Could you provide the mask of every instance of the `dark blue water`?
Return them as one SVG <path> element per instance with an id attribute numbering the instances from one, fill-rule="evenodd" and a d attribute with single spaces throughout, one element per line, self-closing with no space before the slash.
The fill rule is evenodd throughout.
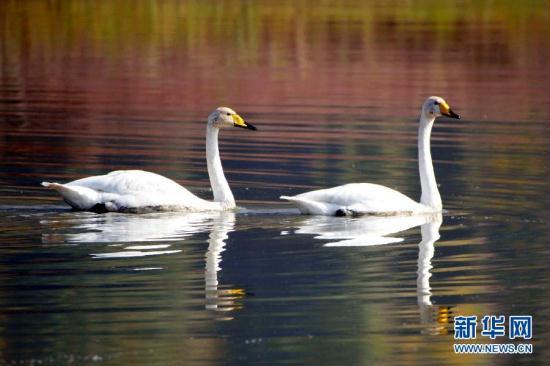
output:
<path id="1" fill-rule="evenodd" d="M 549 114 L 548 24 L 546 4 L 468 3 L 459 8 L 437 2 L 431 14 L 423 3 L 380 5 L 339 2 L 333 5 L 241 2 L 86 3 L 78 0 L 64 3 L 6 1 L 1 4 L 0 141 L 0 364 L 28 365 L 99 364 L 111 365 L 326 364 L 440 365 L 547 364 L 550 316 L 549 208 Z M 64 182 L 117 169 L 145 169 L 170 177 L 204 198 L 211 198 L 204 153 L 205 118 L 217 105 L 230 105 L 259 131 L 222 131 L 220 147 L 225 173 L 240 207 L 236 213 L 123 215 L 74 212 L 56 196 L 38 185 L 43 180 Z M 416 199 L 421 195 L 416 160 L 417 119 L 422 101 L 431 94 L 442 95 L 463 118 L 459 121 L 439 119 L 432 133 L 432 155 L 445 210 L 442 216 L 395 218 L 334 218 L 301 216 L 277 197 L 352 182 L 375 182 L 397 189 Z M 533 355 L 455 355 L 453 319 L 460 315 L 533 315 Z M 492 342 L 478 334 L 478 343 Z M 510 343 L 506 336 L 493 343 Z"/>

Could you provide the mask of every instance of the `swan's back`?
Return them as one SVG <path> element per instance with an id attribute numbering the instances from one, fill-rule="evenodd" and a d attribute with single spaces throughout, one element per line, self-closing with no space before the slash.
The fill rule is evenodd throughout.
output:
<path id="1" fill-rule="evenodd" d="M 187 195 L 191 198 L 195 196 L 185 188 L 172 180 L 155 173 L 139 170 L 120 170 L 111 172 L 105 175 L 93 176 L 80 179 L 67 183 L 68 186 L 78 186 L 87 187 L 99 191 L 116 194 L 126 194 L 139 192 L 158 193 L 158 194 L 171 193 Z"/>

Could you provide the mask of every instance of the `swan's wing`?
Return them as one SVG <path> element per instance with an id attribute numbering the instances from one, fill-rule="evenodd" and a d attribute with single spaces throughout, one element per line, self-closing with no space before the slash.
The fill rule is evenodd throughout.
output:
<path id="1" fill-rule="evenodd" d="M 89 177 L 73 181 L 67 184 L 43 183 L 43 185 L 57 190 L 72 207 L 79 209 L 90 209 L 97 205 L 104 205 L 108 211 L 145 207 L 156 207 L 161 210 L 165 207 L 178 207 L 191 210 L 198 209 L 208 209 L 212 203 L 199 198 L 177 183 L 165 177 L 154 173 L 138 170 L 130 170 L 126 171 L 115 171 L 106 175 Z"/>
<path id="2" fill-rule="evenodd" d="M 68 186 L 77 186 L 86 187 L 94 190 L 108 193 L 125 194 L 139 192 L 157 193 L 174 192 L 186 194 L 193 196 L 191 192 L 172 180 L 155 173 L 139 170 L 121 170 L 111 172 L 105 175 L 88 177 L 80 179 L 67 183 Z"/>
<path id="3" fill-rule="evenodd" d="M 366 183 L 353 183 L 331 188 L 308 192 L 291 197 L 282 196 L 281 199 L 286 199 L 296 204 L 303 213 L 329 215 L 333 215 L 342 210 L 341 214 L 372 214 L 379 215 L 402 214 L 410 214 L 418 212 L 424 207 L 403 194 L 390 188 L 376 184 Z"/>

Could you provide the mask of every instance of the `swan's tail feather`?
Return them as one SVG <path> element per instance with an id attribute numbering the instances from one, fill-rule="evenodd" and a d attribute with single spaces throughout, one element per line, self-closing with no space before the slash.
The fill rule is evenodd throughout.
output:
<path id="1" fill-rule="evenodd" d="M 291 196 L 287 196 L 283 195 L 283 196 L 278 197 L 283 200 L 291 201 L 295 201 L 297 200 L 296 197 Z"/>
<path id="2" fill-rule="evenodd" d="M 328 215 L 332 215 L 331 211 L 334 211 L 330 204 L 322 202 L 318 202 L 298 197 L 294 196 L 280 196 L 280 200 L 281 199 L 289 201 L 299 209 L 302 214 L 306 214 L 313 215 L 311 214 Z"/>
<path id="3" fill-rule="evenodd" d="M 67 188 L 63 185 L 58 183 L 50 182 L 43 182 L 40 184 L 44 187 L 55 190 L 61 194 L 62 196 L 63 194 L 63 193 L 66 189 Z"/>
<path id="4" fill-rule="evenodd" d="M 70 186 L 57 183 L 46 182 L 42 182 L 41 185 L 47 188 L 56 190 L 69 205 L 74 208 L 81 210 L 85 210 L 89 209 L 99 203 L 100 203 L 99 198 L 98 192 L 94 190 L 87 187 L 75 186 Z"/>

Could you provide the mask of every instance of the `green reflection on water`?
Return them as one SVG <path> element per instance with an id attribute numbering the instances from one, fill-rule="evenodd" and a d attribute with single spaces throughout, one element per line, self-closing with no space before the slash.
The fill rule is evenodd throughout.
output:
<path id="1" fill-rule="evenodd" d="M 529 44 L 545 38 L 544 31 L 548 31 L 549 7 L 547 2 L 525 1 L 467 1 L 462 3 L 434 1 L 399 1 L 386 3 L 346 1 L 303 1 L 257 2 L 228 0 L 230 1 L 173 1 L 151 2 L 118 1 L 113 2 L 73 1 L 46 2 L 42 1 L 5 1 L 0 5 L 3 28 L 2 36 L 6 53 L 12 57 L 22 52 L 48 59 L 63 56 L 60 52 L 101 52 L 102 57 L 117 60 L 131 50 L 135 54 L 149 52 L 150 48 L 160 49 L 173 48 L 186 50 L 186 54 L 179 57 L 191 57 L 199 51 L 210 48 L 219 48 L 218 53 L 228 63 L 261 63 L 266 59 L 259 51 L 266 50 L 268 59 L 275 65 L 285 65 L 288 52 L 302 53 L 306 46 L 331 44 L 339 49 L 353 49 L 361 42 L 371 43 L 410 30 L 414 23 L 432 38 L 429 46 L 425 44 L 426 36 L 418 35 L 407 40 L 407 47 L 420 43 L 435 50 L 458 48 L 468 46 L 474 51 L 478 37 L 492 37 L 504 47 L 527 48 Z M 516 53 L 511 57 L 526 60 L 524 53 Z"/>
<path id="2" fill-rule="evenodd" d="M 435 258 L 434 299 L 456 305 L 462 314 L 483 313 L 517 305 L 520 296 L 527 310 L 548 309 L 540 299 L 548 288 L 546 239 L 548 207 L 548 76 L 549 2 L 489 1 L 443 2 L 439 1 L 359 2 L 141 1 L 91 2 L 4 1 L 0 2 L 2 101 L 9 101 L 2 113 L 3 121 L 24 120 L 21 125 L 1 124 L 2 138 L 2 190 L 12 203 L 28 197 L 38 179 L 55 171 L 63 180 L 133 164 L 190 179 L 196 186 L 207 184 L 202 151 L 180 143 L 202 141 L 204 113 L 215 103 L 229 101 L 245 106 L 263 125 L 256 144 L 248 140 L 224 141 L 222 152 L 230 180 L 244 199 L 259 200 L 243 188 L 251 186 L 267 200 L 275 200 L 283 186 L 305 189 L 368 180 L 396 187 L 414 197 L 418 190 L 416 167 L 416 115 L 424 94 L 441 91 L 465 118 L 462 124 L 439 123 L 434 130 L 434 157 L 446 207 L 474 212 L 467 221 L 453 220 Z M 169 258 L 134 260 L 131 265 L 164 266 L 163 271 L 128 274 L 125 261 L 94 262 L 89 254 L 98 252 L 98 246 L 43 245 L 40 222 L 15 216 L 1 224 L 5 265 L 2 298 L 10 301 L 2 313 L 2 356 L 9 360 L 39 356 L 76 354 L 80 357 L 98 354 L 114 364 L 119 360 L 164 364 L 186 361 L 204 364 L 252 362 L 256 354 L 279 362 L 336 362 L 342 353 L 348 361 L 394 361 L 409 364 L 449 358 L 449 339 L 420 335 L 414 285 L 419 237 L 417 230 L 408 231 L 403 247 L 350 251 L 331 251 L 309 236 L 279 234 L 299 225 L 301 218 L 243 217 L 224 256 L 223 276 L 258 293 L 245 301 L 243 309 L 222 319 L 205 312 L 204 273 L 205 231 L 174 245 L 183 251 Z M 50 225 L 51 235 L 83 232 L 70 213 L 61 218 L 50 213 L 58 222 Z M 198 114 L 187 126 L 200 126 L 197 133 L 159 120 L 175 122 L 184 109 Z M 446 360 L 454 364 L 489 363 L 496 359 L 461 358 Z M 140 139 L 129 141 L 112 136 L 113 131 L 124 136 L 140 133 Z M 184 159 L 195 166 L 177 170 Z M 547 324 L 544 311 L 539 312 L 542 326 Z M 137 117 L 146 119 L 136 130 Z M 166 149 L 175 152 L 167 162 Z M 153 161 L 135 156 L 156 156 Z M 104 122 L 115 115 L 116 123 Z"/>

